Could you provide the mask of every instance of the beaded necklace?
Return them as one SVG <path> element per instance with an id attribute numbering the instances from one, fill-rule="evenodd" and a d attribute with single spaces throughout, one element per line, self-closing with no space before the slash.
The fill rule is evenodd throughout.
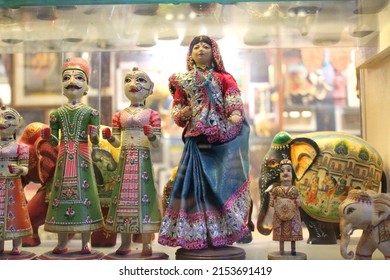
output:
<path id="1" fill-rule="evenodd" d="M 62 124 L 63 140 L 65 144 L 65 148 L 69 154 L 75 154 L 78 148 L 79 139 L 78 136 L 81 135 L 82 123 L 84 117 L 87 112 L 88 111 L 82 108 L 86 106 L 83 104 L 78 105 L 80 106 L 74 107 L 70 107 L 66 104 L 58 111 Z M 69 113 L 69 109 L 73 111 L 77 109 L 77 111 L 72 119 Z M 76 145 L 69 145 L 69 142 L 74 142 Z"/>
<path id="2" fill-rule="evenodd" d="M 202 74 L 198 69 L 195 64 L 194 66 L 194 72 L 195 74 L 193 78 L 193 83 L 196 89 L 200 88 L 201 87 L 205 87 L 207 93 L 209 98 L 209 101 L 214 104 L 215 103 L 215 99 L 213 96 L 214 91 L 215 93 L 215 88 L 212 81 L 213 73 L 213 69 L 211 68 L 208 73 L 207 76 Z M 199 83 L 198 77 L 203 82 Z"/>

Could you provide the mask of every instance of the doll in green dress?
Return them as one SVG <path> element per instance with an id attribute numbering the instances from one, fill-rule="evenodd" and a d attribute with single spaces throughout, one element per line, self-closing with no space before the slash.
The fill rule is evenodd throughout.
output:
<path id="1" fill-rule="evenodd" d="M 99 127 L 100 119 L 98 111 L 81 102 L 81 98 L 88 93 L 89 65 L 83 58 L 72 58 L 66 60 L 63 65 L 62 76 L 63 95 L 67 98 L 68 102 L 52 112 L 50 116 L 50 128 L 42 129 L 42 138 L 48 140 L 54 146 L 58 146 L 59 150 L 56 168 L 51 189 L 48 211 L 46 216 L 44 230 L 51 232 L 58 233 L 58 245 L 53 249 L 52 254 L 62 254 L 68 251 L 67 245 L 69 234 L 80 233 L 82 241 L 81 254 L 91 254 L 90 240 L 92 232 L 101 229 L 103 225 L 103 218 L 101 210 L 88 140 L 89 136 L 93 146 L 97 146 L 99 139 Z"/>
<path id="2" fill-rule="evenodd" d="M 115 253 L 119 255 L 127 255 L 131 253 L 131 234 L 141 234 L 143 246 L 141 256 L 152 256 L 152 236 L 159 231 L 161 219 L 158 198 L 154 183 L 150 147 L 157 148 L 160 142 L 161 130 L 161 120 L 158 112 L 145 107 L 145 100 L 153 91 L 153 83 L 146 73 L 135 68 L 126 74 L 124 82 L 125 95 L 131 102 L 130 106 L 115 114 L 112 119 L 112 131 L 108 128 L 104 129 L 101 135 L 115 147 L 121 147 L 120 157 L 117 172 L 117 180 L 113 188 L 112 199 L 106 221 L 106 227 L 108 231 L 116 232 L 121 234 L 121 244 Z"/>

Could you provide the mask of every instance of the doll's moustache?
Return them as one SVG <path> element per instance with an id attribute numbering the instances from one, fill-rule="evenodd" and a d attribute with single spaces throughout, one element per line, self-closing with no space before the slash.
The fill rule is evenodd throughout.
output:
<path id="1" fill-rule="evenodd" d="M 71 84 L 67 86 L 66 85 L 65 89 L 73 88 L 80 89 L 82 88 L 74 84 Z"/>

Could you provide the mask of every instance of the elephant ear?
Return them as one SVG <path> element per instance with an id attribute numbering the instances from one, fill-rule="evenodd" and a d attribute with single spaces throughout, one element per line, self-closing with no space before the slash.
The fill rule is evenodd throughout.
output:
<path id="1" fill-rule="evenodd" d="M 367 194 L 369 195 L 373 198 L 374 212 L 374 216 L 372 221 L 372 225 L 375 226 L 379 224 L 381 222 L 387 219 L 390 215 L 390 194 L 388 193 L 374 193 L 374 192 L 370 190 L 366 190 L 366 192 L 371 192 Z"/>
<path id="2" fill-rule="evenodd" d="M 311 166 L 318 155 L 320 150 L 316 142 L 311 139 L 307 138 L 296 138 L 291 141 L 290 146 L 290 152 L 291 160 L 297 179 L 300 180 L 306 172 Z"/>

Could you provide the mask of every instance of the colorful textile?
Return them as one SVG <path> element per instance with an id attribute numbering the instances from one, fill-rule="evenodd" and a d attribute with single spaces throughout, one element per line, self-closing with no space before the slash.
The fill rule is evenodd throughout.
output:
<path id="1" fill-rule="evenodd" d="M 144 125 L 152 125 L 154 134 L 160 136 L 161 132 L 161 121 L 158 113 L 150 109 L 139 107 L 134 108 L 127 108 L 115 114 L 113 118 L 113 133 L 121 135 L 121 149 L 119 162 L 117 172 L 117 179 L 113 188 L 112 199 L 106 221 L 106 230 L 121 233 L 157 233 L 160 227 L 161 217 L 157 193 L 155 187 L 153 175 L 152 162 L 150 150 L 150 142 L 142 129 Z"/>
<path id="2" fill-rule="evenodd" d="M 297 241 L 303 239 L 302 232 L 302 226 L 300 214 L 299 210 L 300 202 L 299 190 L 294 186 L 287 187 L 283 186 L 278 186 L 272 189 L 272 198 L 269 206 L 275 207 L 275 213 L 273 219 L 273 240 L 278 241 Z M 294 207 L 288 209 L 287 204 L 283 204 L 277 205 L 277 199 L 290 201 Z M 292 212 L 289 220 L 284 220 L 281 216 L 286 216 L 289 214 L 283 213 L 284 214 L 278 212 L 288 212 Z"/>
<path id="3" fill-rule="evenodd" d="M 27 207 L 27 203 L 20 175 L 11 174 L 8 169 L 9 164 L 23 165 L 27 166 L 29 154 L 27 145 L 19 144 L 15 141 L 13 141 L 8 144 L 0 146 L 0 241 L 20 238 L 21 237 L 32 235 L 32 228 Z"/>
<path id="4" fill-rule="evenodd" d="M 158 242 L 163 245 L 172 246 L 180 246 L 186 249 L 200 249 L 230 245 L 247 235 L 249 230 L 246 224 L 248 212 L 250 205 L 250 196 L 248 186 L 248 172 L 249 168 L 248 151 L 249 126 L 245 121 L 241 132 L 236 138 L 226 143 L 210 144 L 206 143 L 202 137 L 194 137 L 186 138 L 184 149 L 172 190 L 170 202 L 162 222 Z"/>
<path id="5" fill-rule="evenodd" d="M 103 218 L 99 201 L 96 182 L 88 139 L 88 125 L 92 125 L 99 126 L 99 112 L 83 103 L 76 106 L 71 106 L 66 104 L 51 113 L 50 118 L 50 127 L 54 136 L 58 138 L 59 134 L 61 134 L 57 164 L 53 180 L 50 197 L 49 205 L 44 227 L 46 231 L 59 233 L 64 232 L 85 232 L 97 230 L 103 228 Z"/>

